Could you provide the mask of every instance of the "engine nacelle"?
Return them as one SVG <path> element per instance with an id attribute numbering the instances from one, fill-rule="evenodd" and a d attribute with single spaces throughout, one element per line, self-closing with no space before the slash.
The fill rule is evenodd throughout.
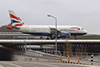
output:
<path id="1" fill-rule="evenodd" d="M 63 33 L 59 35 L 59 38 L 67 38 L 65 37 L 69 38 L 71 36 L 70 33 Z"/>

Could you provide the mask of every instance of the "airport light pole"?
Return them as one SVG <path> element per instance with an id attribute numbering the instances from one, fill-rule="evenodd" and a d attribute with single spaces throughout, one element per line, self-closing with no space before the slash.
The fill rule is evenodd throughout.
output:
<path id="1" fill-rule="evenodd" d="M 51 17 L 55 19 L 55 30 L 56 28 L 55 33 L 55 52 L 57 56 L 57 18 L 51 15 L 46 15 L 49 17 Z"/>

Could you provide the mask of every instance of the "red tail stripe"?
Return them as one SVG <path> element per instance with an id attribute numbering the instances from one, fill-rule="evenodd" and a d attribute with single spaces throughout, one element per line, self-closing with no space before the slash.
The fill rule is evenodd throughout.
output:
<path id="1" fill-rule="evenodd" d="M 19 20 L 19 18 L 11 14 L 10 13 L 10 17 L 15 19 L 18 20 Z"/>
<path id="2" fill-rule="evenodd" d="M 20 17 L 17 18 L 21 21 L 22 21 L 20 18 Z"/>
<path id="3" fill-rule="evenodd" d="M 22 24 L 24 25 L 24 21 Z"/>
<path id="4" fill-rule="evenodd" d="M 11 26 L 7 26 L 7 30 L 8 29 L 12 30 L 13 28 Z"/>

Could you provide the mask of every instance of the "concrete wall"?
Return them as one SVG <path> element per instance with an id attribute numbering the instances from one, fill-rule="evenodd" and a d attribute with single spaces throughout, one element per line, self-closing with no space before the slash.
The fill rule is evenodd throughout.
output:
<path id="1" fill-rule="evenodd" d="M 48 58 L 38 57 L 31 57 L 19 55 L 13 55 L 13 61 L 34 61 L 32 62 L 37 61 L 43 61 L 56 62 L 60 62 L 60 61 L 56 59 L 57 60 Z"/>

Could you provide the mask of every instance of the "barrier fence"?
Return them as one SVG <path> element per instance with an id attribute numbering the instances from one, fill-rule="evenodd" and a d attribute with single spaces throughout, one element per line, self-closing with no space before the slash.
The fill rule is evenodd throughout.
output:
<path id="1" fill-rule="evenodd" d="M 75 52 L 65 52 L 61 51 L 63 52 L 57 51 L 57 55 L 55 55 L 55 51 L 51 50 L 47 51 L 43 50 L 44 51 L 35 51 L 31 50 L 33 51 L 28 51 L 29 55 L 32 56 L 40 57 L 45 58 L 51 59 L 55 60 L 53 59 L 57 60 L 61 60 L 61 62 L 66 63 L 78 64 L 89 65 L 93 65 L 95 61 L 100 63 L 100 53 L 89 53 Z M 92 59 L 91 57 L 92 55 Z M 29 54 L 29 52 L 30 52 L 30 53 Z M 26 55 L 27 55 L 27 54 L 26 53 Z"/>
<path id="2" fill-rule="evenodd" d="M 85 60 L 88 61 L 86 60 L 91 60 L 91 55 L 93 55 L 93 60 L 96 61 L 100 62 L 100 53 L 88 53 L 76 52 L 62 52 L 63 54 L 61 55 L 66 57 L 70 56 L 70 58 L 77 59 L 78 55 L 79 57 L 79 59 L 81 60 Z"/>
<path id="3" fill-rule="evenodd" d="M 68 52 L 60 51 L 62 52 L 58 51 L 57 52 L 57 57 L 59 57 L 58 59 L 60 59 L 60 54 L 61 56 L 62 54 L 62 59 L 66 59 L 68 56 L 73 59 L 78 59 L 79 56 L 79 60 L 83 60 L 87 61 L 87 60 L 91 61 L 91 55 L 93 55 L 93 60 L 96 61 L 100 62 L 100 53 L 89 53 L 75 52 Z M 31 52 L 32 56 L 41 56 L 44 57 L 42 56 L 47 57 L 53 56 L 52 57 L 56 58 L 55 51 L 51 50 L 52 51 L 47 51 L 43 50 L 45 51 L 31 51 L 32 53 Z"/>

